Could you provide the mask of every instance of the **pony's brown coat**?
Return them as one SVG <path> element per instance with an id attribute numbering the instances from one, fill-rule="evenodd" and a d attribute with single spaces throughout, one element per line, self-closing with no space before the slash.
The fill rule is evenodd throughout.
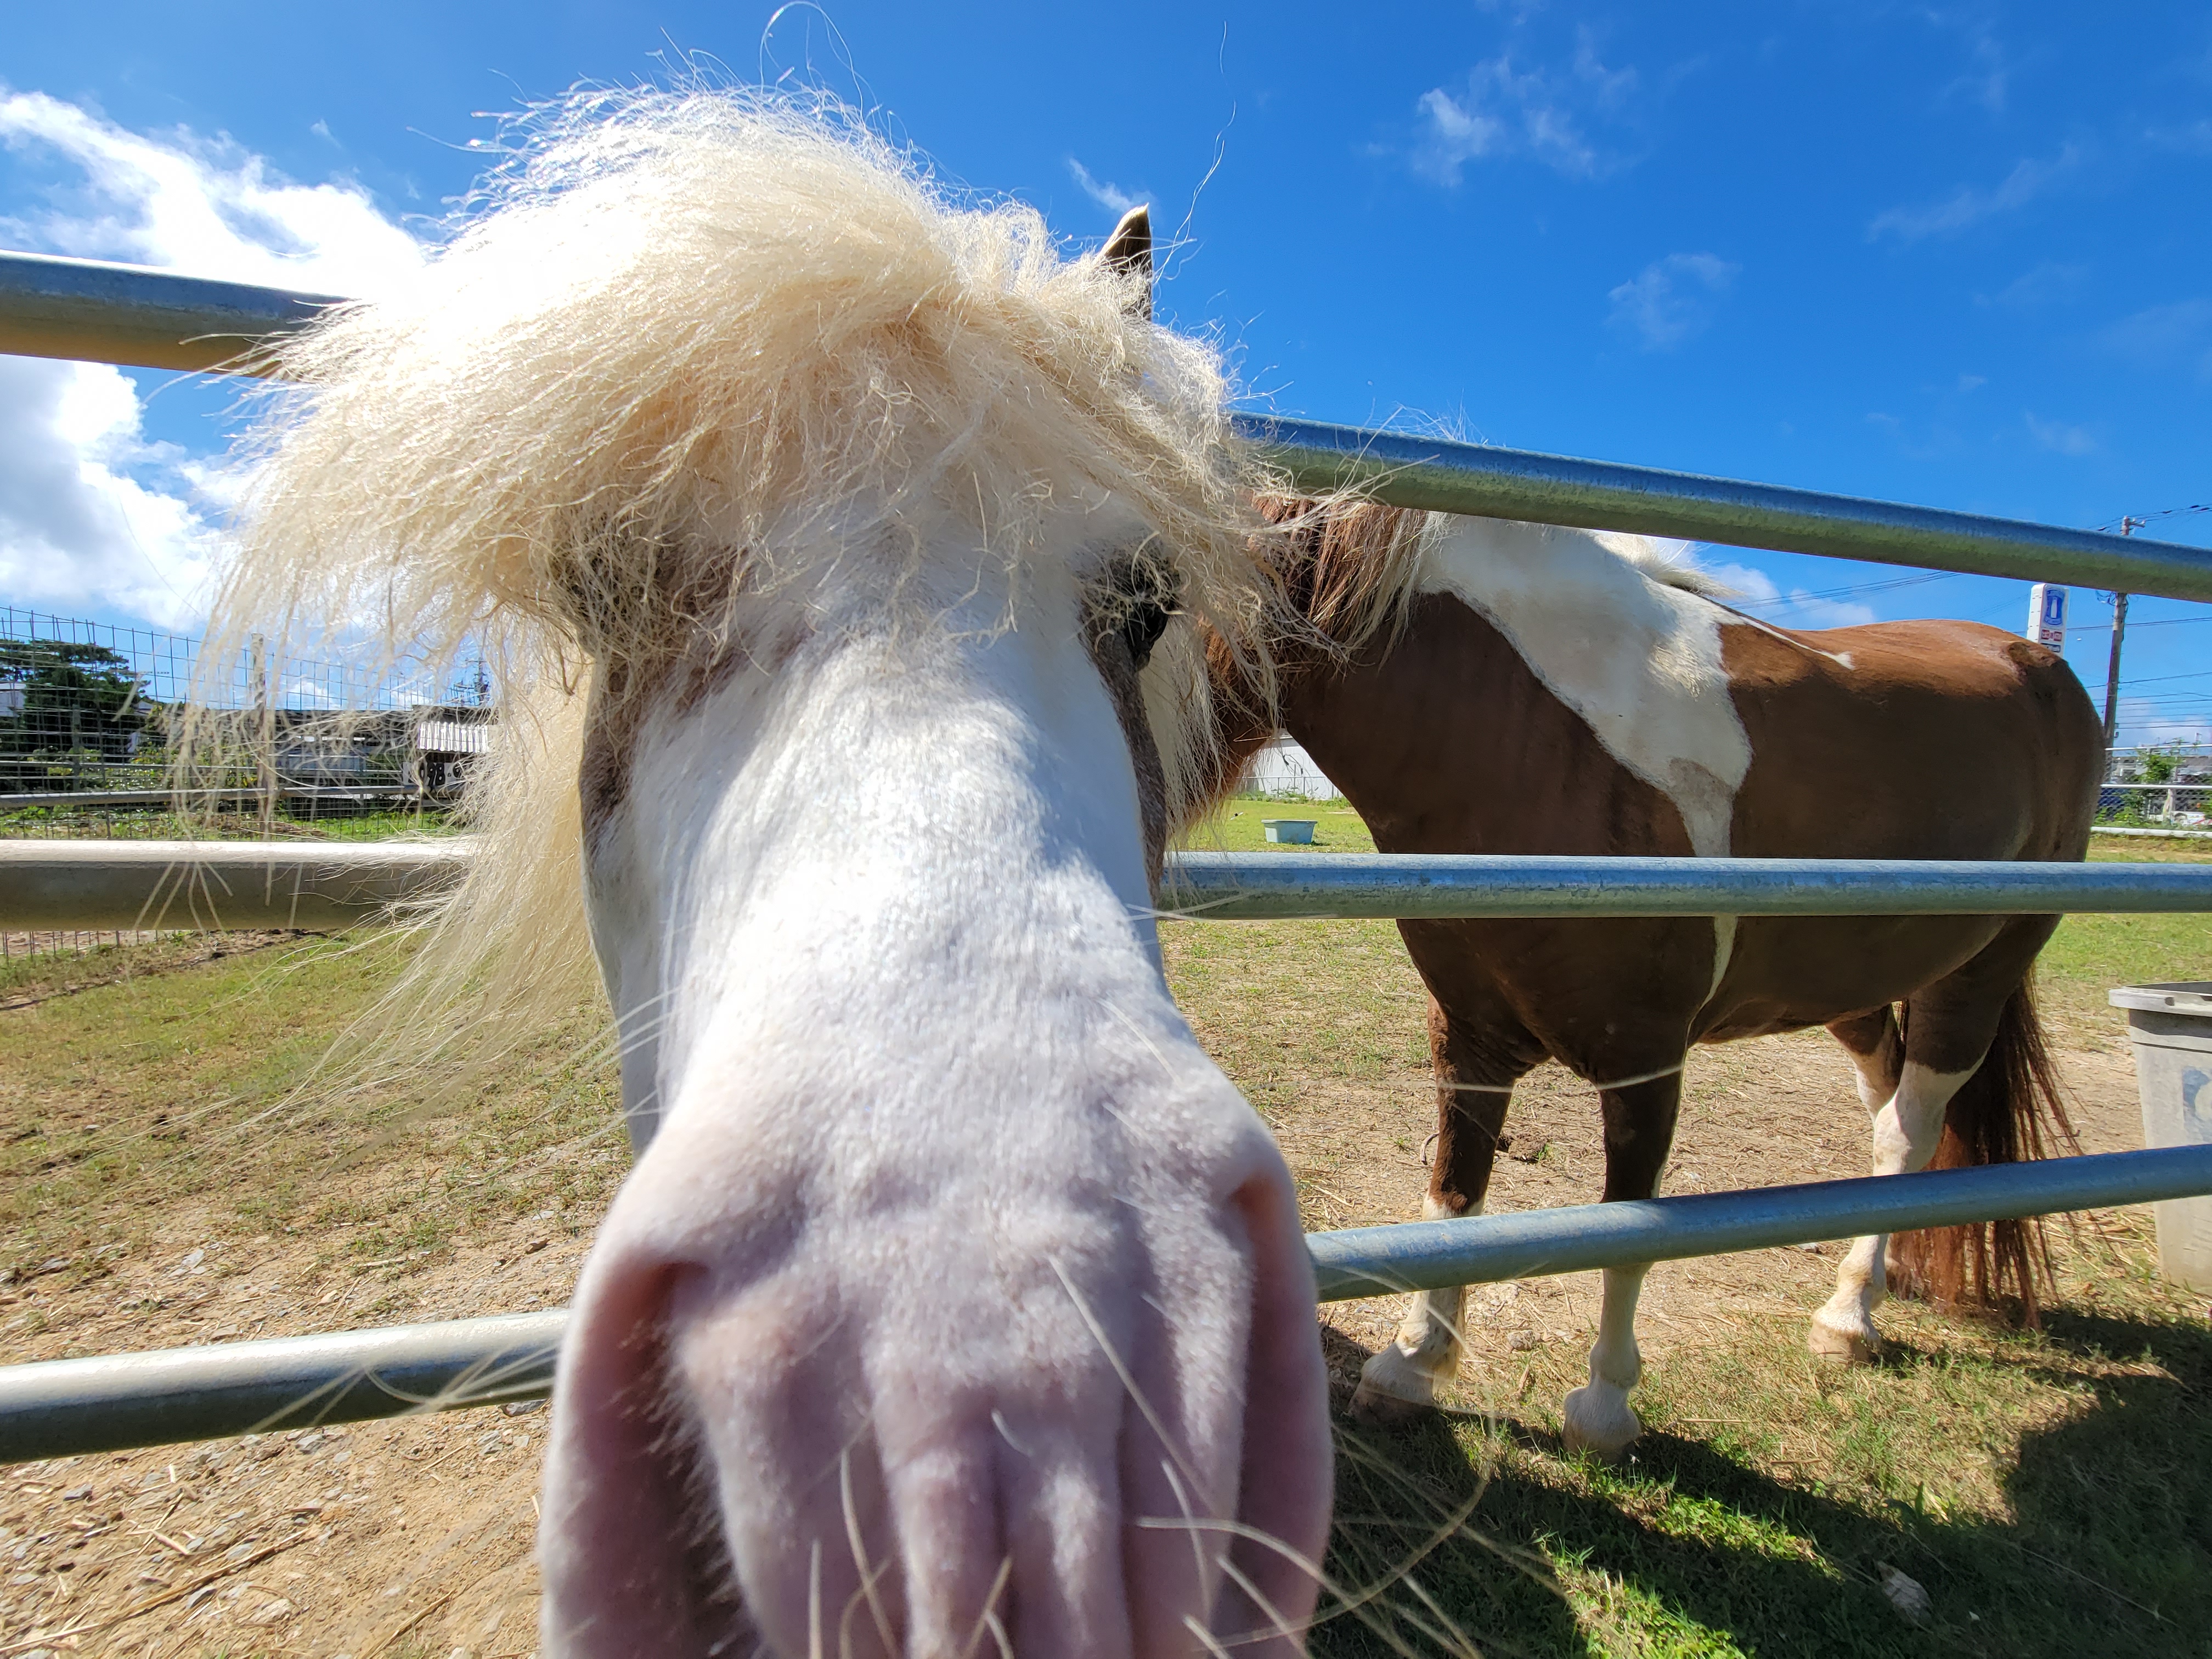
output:
<path id="1" fill-rule="evenodd" d="M 1949 1106 L 1939 1164 L 2039 1156 L 2046 1133 L 2068 1135 L 2024 982 L 2057 918 L 2026 917 L 1749 918 L 1740 921 L 1717 985 L 1715 924 L 1703 918 L 1406 921 L 1400 930 L 1431 992 L 1441 1124 L 1431 1195 L 1455 1212 L 1481 1198 L 1510 1084 L 1548 1056 L 1603 1086 L 1609 1198 L 1649 1195 L 1665 1163 L 1687 1046 L 1827 1024 L 1856 1051 L 1911 1060 L 1948 1074 L 1989 1060 Z M 1384 852 L 1684 856 L 1693 849 L 1676 805 L 1609 755 L 1583 720 L 1550 692 L 1496 624 L 1455 595 L 1417 591 L 1413 579 L 1425 515 L 1384 507 L 1269 501 L 1263 510 L 1291 532 L 1277 572 L 1293 603 L 1337 646 L 1290 646 L 1279 653 L 1279 720 L 1361 812 Z M 2086 850 L 2101 735 L 2089 701 L 2061 659 L 2040 647 L 1973 623 L 1919 621 L 1800 634 L 1738 619 L 1723 626 L 1723 663 L 1753 759 L 1735 795 L 1729 850 L 1748 857 L 2080 859 Z M 1899 1279 L 1942 1297 L 2014 1291 L 2033 1318 L 2034 1237 L 2019 1224 L 2001 1224 L 1994 1237 L 1960 1228 L 1901 1241 Z M 1215 651 L 1224 789 L 1274 728 L 1261 698 L 1237 692 L 1231 658 Z"/>

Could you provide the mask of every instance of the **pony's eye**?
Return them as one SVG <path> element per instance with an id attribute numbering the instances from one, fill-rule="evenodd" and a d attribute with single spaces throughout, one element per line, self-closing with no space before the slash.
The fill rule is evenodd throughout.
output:
<path id="1" fill-rule="evenodd" d="M 1114 609 L 1117 618 L 1113 629 L 1127 647 L 1133 668 L 1143 670 L 1173 616 L 1180 611 L 1180 578 L 1172 568 L 1132 558 L 1113 573 L 1111 586 L 1119 601 Z"/>
<path id="2" fill-rule="evenodd" d="M 1149 594 L 1135 600 L 1118 630 L 1128 649 L 1133 667 L 1140 671 L 1146 666 L 1173 612 L 1157 594 Z"/>

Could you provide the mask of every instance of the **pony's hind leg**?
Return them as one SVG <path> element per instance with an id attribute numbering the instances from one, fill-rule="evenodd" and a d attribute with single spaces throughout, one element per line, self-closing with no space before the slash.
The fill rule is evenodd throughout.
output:
<path id="1" fill-rule="evenodd" d="M 1635 1316 L 1647 1265 L 1604 1269 L 1600 1328 L 1589 1358 L 1589 1382 L 1566 1395 L 1562 1412 L 1562 1437 L 1570 1450 L 1586 1450 L 1607 1459 L 1617 1456 L 1640 1435 L 1642 1426 L 1627 1398 L 1640 1378 L 1640 1353 L 1634 1335 Z M 1678 1060 L 1668 1071 L 1601 1089 L 1607 1169 L 1603 1202 L 1654 1197 L 1671 1145 L 1681 1087 L 1681 1062 Z"/>
<path id="2" fill-rule="evenodd" d="M 1430 1018 L 1431 1057 L 1438 1095 L 1438 1128 L 1430 1184 L 1423 1204 L 1425 1220 L 1480 1214 L 1514 1082 L 1528 1069 L 1519 1059 L 1504 1056 L 1496 1042 L 1483 1041 L 1484 1027 L 1454 1019 L 1432 1001 Z M 1365 1364 L 1351 1407 L 1355 1418 L 1372 1423 L 1395 1425 L 1431 1407 L 1439 1382 L 1455 1376 L 1462 1350 L 1463 1286 L 1419 1291 L 1394 1340 Z"/>
<path id="3" fill-rule="evenodd" d="M 1879 1114 L 1897 1091 L 1904 1060 L 1904 1039 L 1893 1005 L 1884 1005 L 1875 1009 L 1832 1022 L 1826 1027 L 1844 1049 L 1854 1067 L 1856 1091 L 1870 1118 Z"/>
<path id="4" fill-rule="evenodd" d="M 1980 1048 L 1961 1069 L 1940 1070 L 1938 1065 L 1958 1066 L 1955 1041 L 1942 1056 L 1929 1054 L 1923 1042 L 1922 1056 L 1914 1058 L 1890 1007 L 1830 1024 L 1853 1061 L 1860 1095 L 1872 1118 L 1872 1173 L 1878 1176 L 1918 1170 L 1926 1165 L 1939 1143 L 1948 1104 L 1980 1064 Z M 1812 1317 L 1808 1345 L 1816 1356 L 1864 1363 L 1880 1351 L 1872 1313 L 1887 1295 L 1886 1235 L 1855 1238 L 1839 1268 L 1835 1293 Z"/>

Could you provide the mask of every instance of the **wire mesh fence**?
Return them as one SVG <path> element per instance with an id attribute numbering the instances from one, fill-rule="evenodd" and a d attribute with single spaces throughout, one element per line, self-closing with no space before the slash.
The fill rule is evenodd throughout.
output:
<path id="1" fill-rule="evenodd" d="M 100 951 L 154 945 L 175 935 L 181 930 L 94 930 L 9 931 L 0 928 L 0 966 L 52 957 L 88 955 Z"/>
<path id="2" fill-rule="evenodd" d="M 272 653 L 258 639 L 222 664 L 206 662 L 200 639 L 0 605 L 0 807 L 8 797 L 162 792 L 170 780 L 171 740 L 187 707 L 246 718 L 232 722 L 244 736 L 237 762 L 200 780 L 211 789 L 253 790 L 267 802 L 279 793 L 324 796 L 326 809 L 340 812 L 368 803 L 332 798 L 332 792 L 436 791 L 453 783 L 452 768 L 424 767 L 424 755 L 482 748 L 447 736 L 441 750 L 422 741 L 425 732 L 465 732 L 489 718 L 493 689 L 480 659 L 454 675 L 386 673 L 355 663 Z"/>

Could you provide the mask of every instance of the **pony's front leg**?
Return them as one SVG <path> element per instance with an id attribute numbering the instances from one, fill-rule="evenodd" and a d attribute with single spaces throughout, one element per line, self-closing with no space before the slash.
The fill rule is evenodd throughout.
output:
<path id="1" fill-rule="evenodd" d="M 1640 1355 L 1634 1335 L 1635 1315 L 1647 1264 L 1604 1269 L 1599 1334 L 1591 1351 L 1589 1383 L 1567 1394 L 1562 1407 L 1562 1437 L 1570 1451 L 1588 1451 L 1607 1460 L 1620 1455 L 1641 1433 L 1641 1424 L 1627 1400 L 1640 1378 Z M 1654 1197 L 1668 1156 L 1680 1100 L 1682 1064 L 1679 1058 L 1665 1072 L 1601 1088 L 1607 1167 L 1603 1202 Z"/>
<path id="2" fill-rule="evenodd" d="M 1514 1081 L 1525 1067 L 1495 1058 L 1494 1045 L 1480 1041 L 1474 1024 L 1454 1020 L 1432 1002 L 1430 1019 L 1432 1060 L 1438 1093 L 1438 1128 L 1431 1178 L 1423 1206 L 1424 1219 L 1451 1218 L 1480 1213 Z M 1351 1407 L 1355 1419 L 1380 1425 L 1401 1424 L 1433 1406 L 1437 1384 L 1456 1375 L 1463 1345 L 1464 1286 L 1419 1291 L 1394 1340 L 1365 1364 Z"/>

